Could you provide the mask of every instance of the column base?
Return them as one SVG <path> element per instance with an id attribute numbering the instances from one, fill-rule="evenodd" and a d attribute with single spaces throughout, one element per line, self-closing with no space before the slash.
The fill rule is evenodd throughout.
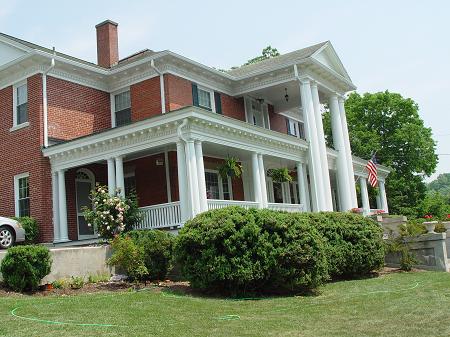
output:
<path id="1" fill-rule="evenodd" d="M 57 244 L 62 243 L 70 242 L 71 240 L 64 238 L 60 238 L 62 239 L 55 240 L 54 239 L 53 244 Z"/>

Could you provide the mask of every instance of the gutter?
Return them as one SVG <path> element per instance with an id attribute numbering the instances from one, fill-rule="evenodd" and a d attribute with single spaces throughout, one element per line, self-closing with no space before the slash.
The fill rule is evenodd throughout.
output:
<path id="1" fill-rule="evenodd" d="M 43 96 L 43 117 L 44 139 L 44 148 L 48 147 L 48 110 L 47 89 L 47 75 L 55 66 L 55 60 L 56 52 L 54 46 L 53 48 L 53 56 L 51 61 L 51 65 L 43 72 L 42 88 Z"/>
<path id="2" fill-rule="evenodd" d="M 164 77 L 162 72 L 156 67 L 154 63 L 154 58 L 153 60 L 152 58 L 150 63 L 152 68 L 159 74 L 160 80 L 160 86 L 161 104 L 162 114 L 164 114 L 166 113 L 165 94 Z"/>

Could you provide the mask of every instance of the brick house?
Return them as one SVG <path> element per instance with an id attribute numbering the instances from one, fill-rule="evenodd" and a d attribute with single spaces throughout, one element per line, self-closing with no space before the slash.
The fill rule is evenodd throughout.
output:
<path id="1" fill-rule="evenodd" d="M 87 225 L 81 213 L 81 207 L 89 204 L 89 192 L 97 182 L 108 185 L 110 189 L 120 188 L 124 195 L 135 188 L 144 217 L 140 228 L 178 227 L 193 216 L 208 209 L 236 205 L 294 211 L 317 211 L 348 210 L 358 206 L 356 183 L 360 184 L 360 199 L 365 213 L 370 212 L 367 185 L 366 161 L 351 155 L 344 106 L 344 93 L 356 89 L 329 41 L 223 73 L 170 51 L 155 52 L 147 49 L 122 59 L 118 55 L 118 24 L 108 20 L 96 26 L 98 65 L 0 33 L 0 108 L 1 118 L 0 216 L 19 216 L 30 215 L 38 220 L 42 242 L 60 242 L 93 238 L 97 235 Z M 229 156 L 237 157 L 243 166 L 243 177 L 222 179 L 216 168 Z M 321 115 L 322 103 L 328 103 L 331 110 L 334 148 L 326 148 Z M 275 183 L 267 174 L 268 169 L 287 167 L 295 178 L 293 182 Z M 388 212 L 384 181 L 390 170 L 380 165 L 378 208 Z"/>

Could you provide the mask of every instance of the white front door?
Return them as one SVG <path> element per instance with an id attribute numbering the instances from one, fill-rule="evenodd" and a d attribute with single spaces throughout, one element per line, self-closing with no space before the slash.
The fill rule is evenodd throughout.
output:
<path id="1" fill-rule="evenodd" d="M 88 226 L 88 224 L 84 217 L 83 210 L 84 207 L 92 207 L 92 203 L 90 199 L 90 193 L 95 187 L 95 181 L 94 176 L 91 171 L 86 169 L 82 169 L 77 172 L 76 179 L 76 202 L 77 216 L 78 238 L 80 240 L 94 238 L 98 237 L 97 236 L 96 232 L 92 226 Z"/>

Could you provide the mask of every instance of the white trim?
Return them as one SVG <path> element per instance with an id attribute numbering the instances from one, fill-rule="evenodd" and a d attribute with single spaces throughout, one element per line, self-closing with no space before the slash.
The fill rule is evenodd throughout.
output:
<path id="1" fill-rule="evenodd" d="M 223 180 L 218 170 L 210 169 L 204 169 L 205 173 L 213 173 L 217 175 L 218 179 L 219 196 L 219 200 L 225 200 L 224 197 L 223 184 Z M 229 200 L 234 200 L 233 197 L 233 192 L 231 178 L 229 177 L 227 177 L 227 182 L 229 190 L 230 199 L 226 199 Z M 214 200 L 216 199 L 211 199 Z"/>
<path id="2" fill-rule="evenodd" d="M 27 79 L 14 83 L 13 86 L 13 110 L 12 108 L 13 114 L 13 125 L 10 131 L 13 131 L 29 125 L 29 121 L 28 106 L 28 86 Z M 27 87 L 27 113 L 28 119 L 25 123 L 17 124 L 17 103 L 18 105 L 17 90 L 18 88 L 23 86 L 26 85 Z M 28 123 L 27 125 L 23 125 L 27 123 Z"/>
<path id="3" fill-rule="evenodd" d="M 200 105 L 199 98 L 197 97 L 197 102 L 198 100 L 199 107 L 207 110 L 211 109 L 212 112 L 216 113 L 216 109 L 215 100 L 214 90 L 208 87 L 206 87 L 197 83 L 195 83 L 197 86 L 197 95 L 198 97 L 198 90 L 201 90 L 205 92 L 209 93 L 210 97 L 210 102 L 211 108 Z"/>
<path id="4" fill-rule="evenodd" d="M 15 132 L 13 131 L 19 130 L 23 128 L 27 127 L 31 124 L 29 122 L 25 122 L 19 125 L 14 126 L 9 129 L 10 132 Z"/>
<path id="5" fill-rule="evenodd" d="M 14 198 L 15 212 L 15 216 L 18 217 L 20 216 L 19 205 L 19 180 L 23 178 L 29 178 L 29 173 L 27 172 L 25 173 L 19 174 L 14 176 Z M 28 179 L 28 184 L 30 184 L 30 181 Z M 30 192 L 28 198 L 30 199 Z M 30 185 L 29 186 L 29 193 L 30 191 Z M 31 202 L 30 205 L 31 207 Z"/>
<path id="6" fill-rule="evenodd" d="M 168 203 L 172 202 L 171 187 L 170 173 L 169 160 L 168 151 L 167 149 L 164 153 L 164 162 L 166 179 L 166 183 L 167 195 Z"/>
<path id="7" fill-rule="evenodd" d="M 77 226 L 77 234 L 78 240 L 80 240 L 99 237 L 98 236 L 95 229 L 96 228 L 93 228 L 94 232 L 92 235 L 80 235 L 80 231 L 79 217 L 83 215 L 78 212 L 78 193 L 77 182 L 87 182 L 91 183 L 91 190 L 95 188 L 95 176 L 93 172 L 89 169 L 85 168 L 81 168 L 76 171 L 76 176 L 79 172 L 87 174 L 89 178 L 90 179 L 78 179 L 75 175 L 75 204 L 76 208 Z"/>
<path id="8" fill-rule="evenodd" d="M 132 109 L 131 94 L 131 90 L 130 86 L 125 86 L 113 92 L 110 92 L 110 96 L 111 116 L 111 127 L 114 128 L 116 127 L 116 120 L 115 101 L 115 96 L 128 91 L 130 92 L 130 109 Z"/>

